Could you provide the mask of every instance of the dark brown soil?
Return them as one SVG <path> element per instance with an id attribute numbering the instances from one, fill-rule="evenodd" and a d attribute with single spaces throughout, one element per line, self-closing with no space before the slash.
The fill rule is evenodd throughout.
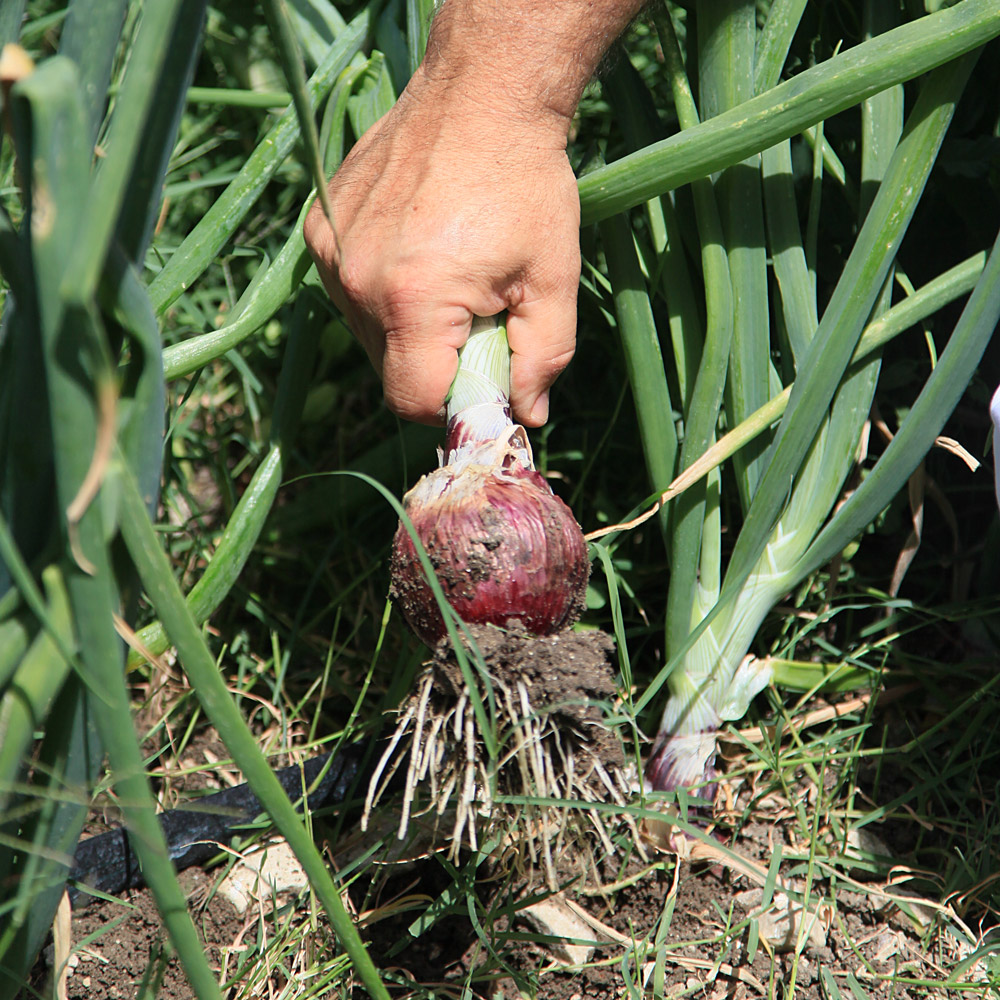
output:
<path id="1" fill-rule="evenodd" d="M 865 975 L 861 955 L 883 974 L 892 973 L 893 962 L 910 961 L 921 951 L 918 937 L 898 913 L 878 912 L 869 895 L 850 891 L 836 893 L 837 914 L 823 949 L 808 948 L 796 962 L 791 954 L 770 955 L 762 944 L 750 962 L 746 931 L 721 944 L 729 913 L 741 918 L 733 899 L 753 883 L 726 870 L 683 863 L 674 889 L 673 861 L 654 858 L 652 868 L 635 857 L 619 875 L 619 882 L 642 872 L 640 879 L 605 896 L 569 889 L 566 895 L 624 938 L 640 942 L 660 918 L 673 890 L 673 912 L 665 938 L 664 994 L 719 998 L 786 997 L 795 964 L 797 999 L 828 1000 L 821 986 L 824 967 L 844 991 L 846 972 L 856 975 L 869 998 L 908 1000 L 935 994 L 880 984 Z M 635 977 L 634 955 L 620 941 L 600 944 L 587 968 L 558 971 L 546 943 L 531 941 L 531 928 L 514 914 L 527 898 L 547 890 L 518 879 L 503 862 L 482 864 L 469 888 L 476 899 L 480 932 L 470 922 L 467 896 L 458 897 L 447 913 L 415 938 L 409 928 L 431 900 L 440 900 L 455 878 L 436 856 L 403 866 L 397 874 L 378 874 L 378 887 L 369 884 L 365 908 L 376 917 L 364 932 L 375 963 L 414 985 L 417 995 L 457 996 L 471 975 L 475 998 L 518 1000 L 524 995 L 549 1000 L 614 1000 L 627 995 L 623 967 Z M 79 956 L 67 982 L 67 998 L 134 998 L 152 958 L 159 954 L 164 935 L 151 895 L 145 890 L 129 894 L 123 905 L 95 903 L 73 915 L 73 942 Z M 212 876 L 195 870 L 183 876 L 187 891 L 200 903 L 192 908 L 213 967 L 220 968 L 224 949 L 240 950 L 257 939 L 256 917 L 244 922 L 224 899 L 214 895 L 204 904 Z M 732 846 L 746 857 L 765 855 L 775 832 L 764 824 L 748 827 Z M 194 1000 L 175 958 L 168 961 L 159 998 Z M 403 896 L 422 901 L 418 907 L 378 918 Z M 932 981 L 938 976 L 921 960 L 916 967 Z M 40 990 L 47 970 L 40 964 L 34 979 Z M 485 933 L 502 965 L 484 946 L 480 933 Z M 405 988 L 392 990 L 396 997 L 415 995 Z M 472 861 L 466 856 L 458 867 L 471 871 Z M 895 945 L 895 954 L 885 955 L 887 942 Z M 367 895 L 358 884 L 351 896 Z M 817 883 L 817 896 L 830 889 Z"/>
<path id="2" fill-rule="evenodd" d="M 73 956 L 67 981 L 66 1000 L 137 997 L 145 977 L 154 975 L 162 963 L 162 982 L 156 996 L 165 1000 L 191 1000 L 194 995 L 175 956 L 169 954 L 165 932 L 152 896 L 148 889 L 129 893 L 120 904 L 97 902 L 74 912 L 72 926 Z M 245 928 L 244 921 L 226 899 L 216 896 L 207 907 L 193 907 L 193 914 L 211 966 L 221 971 L 225 951 L 237 944 Z M 180 874 L 181 884 L 190 899 L 204 899 L 213 884 L 212 876 L 196 868 Z M 51 973 L 52 948 L 46 951 L 47 962 L 40 962 L 35 971 L 35 984 L 38 989 Z"/>
<path id="3" fill-rule="evenodd" d="M 492 945 L 502 964 L 499 970 L 470 921 L 460 911 L 445 917 L 417 939 L 410 939 L 405 928 L 414 918 L 389 918 L 371 928 L 368 948 L 378 964 L 392 967 L 412 981 L 414 997 L 429 989 L 436 996 L 461 995 L 461 985 L 472 980 L 476 997 L 491 1000 L 520 1000 L 525 996 L 546 1000 L 617 1000 L 629 996 L 626 981 L 642 982 L 641 969 L 656 961 L 653 949 L 636 965 L 633 942 L 639 942 L 653 930 L 668 904 L 672 909 L 662 967 L 664 996 L 712 997 L 721 1000 L 756 997 L 790 998 L 794 974 L 794 996 L 803 1000 L 829 1000 L 831 993 L 824 986 L 824 971 L 846 996 L 908 1000 L 942 994 L 879 981 L 865 966 L 887 977 L 900 968 L 932 983 L 941 976 L 923 956 L 919 936 L 899 915 L 877 910 L 867 893 L 843 891 L 836 894 L 836 917 L 828 930 L 825 947 L 808 946 L 799 956 L 757 944 L 751 961 L 749 935 L 746 930 L 725 939 L 725 929 L 745 916 L 734 899 L 754 885 L 744 877 L 717 868 L 682 863 L 675 886 L 673 863 L 660 860 L 651 866 L 634 857 L 619 880 L 640 874 L 638 880 L 605 896 L 568 889 L 566 895 L 621 938 L 598 945 L 587 966 L 561 971 L 546 942 L 531 942 L 531 927 L 520 918 L 501 915 L 489 928 Z M 476 884 L 482 926 L 488 925 L 483 913 L 509 914 L 544 888 L 521 883 L 509 899 L 496 889 L 497 868 L 488 868 Z M 442 888 L 441 868 L 432 860 L 404 879 L 408 891 L 437 897 Z M 774 831 L 759 825 L 736 843 L 735 849 L 753 854 L 765 848 Z M 851 993 L 846 986 L 849 973 L 865 992 Z M 828 887 L 817 883 L 814 887 L 819 899 Z M 643 996 L 653 996 L 650 982 Z M 383 888 L 391 896 L 391 879 Z"/>
<path id="4" fill-rule="evenodd" d="M 513 688 L 519 680 L 526 685 L 532 709 L 539 714 L 547 714 L 563 730 L 577 735 L 607 768 L 620 768 L 624 762 L 620 738 L 606 727 L 605 718 L 617 697 L 616 670 L 612 662 L 614 643 L 610 636 L 599 630 L 578 631 L 566 630 L 551 636 L 539 637 L 528 635 L 517 620 L 511 620 L 505 629 L 488 626 L 471 626 L 470 631 L 489 675 L 502 685 Z M 448 640 L 441 640 L 435 652 L 434 667 L 443 683 L 438 685 L 455 697 L 465 688 L 464 680 Z"/>

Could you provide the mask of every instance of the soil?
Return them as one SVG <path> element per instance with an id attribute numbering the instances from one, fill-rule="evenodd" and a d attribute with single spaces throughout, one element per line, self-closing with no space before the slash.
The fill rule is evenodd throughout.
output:
<path id="1" fill-rule="evenodd" d="M 194 996 L 177 959 L 169 954 L 165 933 L 152 895 L 147 889 L 128 893 L 120 903 L 96 902 L 74 912 L 72 922 L 73 953 L 66 983 L 66 1000 L 93 998 L 125 999 L 139 996 L 143 980 L 162 962 L 162 981 L 156 996 L 165 1000 L 191 1000 Z M 237 948 L 245 930 L 245 922 L 226 899 L 216 896 L 205 906 L 192 905 L 193 914 L 211 966 L 221 970 L 226 952 Z M 182 887 L 192 901 L 206 898 L 214 883 L 212 875 L 196 868 L 179 875 Z M 33 985 L 38 991 L 50 976 L 54 955 L 50 945 L 35 970 Z"/>
<path id="2" fill-rule="evenodd" d="M 739 903 L 755 883 L 725 868 L 681 862 L 675 876 L 674 862 L 659 857 L 650 865 L 634 857 L 619 876 L 618 883 L 634 881 L 602 896 L 591 887 L 564 893 L 619 938 L 599 944 L 585 967 L 567 968 L 547 943 L 523 940 L 533 928 L 525 920 L 501 918 L 492 926 L 493 947 L 500 949 L 508 975 L 497 975 L 488 986 L 482 980 L 474 996 L 498 1000 L 519 1000 L 526 996 L 547 1000 L 619 1000 L 630 995 L 625 981 L 640 982 L 632 944 L 652 932 L 668 904 L 672 907 L 661 974 L 663 997 L 697 996 L 723 1000 L 758 997 L 828 1000 L 832 995 L 826 983 L 831 978 L 848 997 L 848 975 L 865 991 L 852 995 L 907 1000 L 936 995 L 933 991 L 912 992 L 903 985 L 878 981 L 877 975 L 909 974 L 933 983 L 941 974 L 926 957 L 917 930 L 893 907 L 879 908 L 867 892 L 836 892 L 836 911 L 821 946 L 808 945 L 797 957 L 792 949 L 752 945 L 747 929 L 725 939 L 725 928 L 747 916 Z M 455 913 L 405 947 L 407 919 L 388 918 L 371 929 L 368 948 L 378 965 L 391 965 L 413 982 L 413 995 L 460 995 L 460 987 L 489 963 L 482 941 L 468 919 Z M 496 870 L 481 872 L 477 887 L 481 906 L 499 911 L 515 907 L 544 888 L 520 883 L 509 900 L 489 893 Z M 765 854 L 774 838 L 774 828 L 756 824 L 729 846 L 742 854 Z M 440 867 L 428 862 L 416 883 L 412 870 L 406 882 L 409 892 L 439 893 Z M 812 889 L 821 898 L 830 888 L 819 882 Z M 656 954 L 653 950 L 639 968 L 652 966 Z M 654 996 L 649 979 L 644 996 Z M 382 892 L 392 895 L 389 883 Z"/>
<path id="3" fill-rule="evenodd" d="M 410 842 L 400 849 L 392 834 L 399 815 L 399 796 L 387 791 L 366 836 L 350 821 L 351 841 L 323 844 L 338 871 L 387 831 L 386 844 L 350 885 L 349 906 L 362 917 L 362 932 L 376 965 L 391 972 L 394 997 L 469 997 L 491 1000 L 612 1000 L 631 995 L 688 996 L 725 1000 L 761 997 L 825 1000 L 838 995 L 907 1000 L 945 994 L 880 980 L 894 973 L 933 983 L 958 956 L 937 950 L 933 965 L 924 946 L 930 934 L 887 897 L 884 882 L 853 882 L 817 866 L 806 884 L 803 844 L 796 842 L 789 801 L 721 775 L 713 831 L 718 846 L 666 835 L 657 823 L 639 829 L 622 815 L 563 809 L 564 828 L 548 828 L 552 813 L 533 817 L 555 844 L 553 873 L 526 855 L 523 816 L 512 818 L 508 802 L 478 822 L 503 845 L 489 857 L 455 843 Z M 571 633 L 531 640 L 515 626 L 507 630 L 477 629 L 473 636 L 496 689 L 526 687 L 532 710 L 549 721 L 543 738 L 562 733 L 561 751 L 589 745 L 604 771 L 626 774 L 626 756 L 606 717 L 615 699 L 613 643 L 600 633 Z M 72 915 L 74 957 L 65 997 L 135 997 L 152 956 L 159 955 L 163 934 L 151 896 L 141 890 L 126 897 L 127 906 L 96 902 Z M 183 876 L 212 967 L 233 969 L 234 948 L 243 961 L 269 937 L 257 913 L 241 919 L 228 901 L 210 891 L 213 876 L 195 870 Z M 564 936 L 597 941 L 592 954 L 569 968 L 556 934 L 527 919 L 526 907 L 548 897 L 588 919 L 587 930 Z M 781 888 L 808 893 L 818 935 L 806 938 L 797 915 L 785 940 L 765 932 L 764 918 L 784 905 Z M 428 666 L 433 705 L 453 705 L 466 684 L 452 654 L 441 646 Z M 175 959 L 168 960 L 159 996 L 179 1000 L 193 996 Z M 759 891 L 769 864 L 779 848 L 783 858 L 773 902 L 763 906 Z M 791 794 L 807 802 L 814 791 L 802 776 Z M 33 983 L 40 991 L 50 970 L 40 962 Z M 229 992 L 231 998 L 266 995 L 243 988 Z M 646 991 L 629 994 L 628 983 L 646 983 Z M 470 920 L 469 900 L 474 897 L 476 922 Z M 302 900 L 292 910 L 310 911 Z"/>
<path id="4" fill-rule="evenodd" d="M 742 916 L 734 900 L 752 885 L 746 878 L 718 868 L 682 863 L 675 883 L 672 862 L 658 858 L 651 867 L 634 858 L 618 881 L 641 875 L 637 881 L 605 896 L 570 891 L 566 894 L 607 927 L 630 940 L 640 940 L 653 927 L 673 893 L 673 915 L 665 937 L 664 996 L 690 995 L 717 998 L 785 997 L 795 964 L 797 999 L 829 1000 L 821 985 L 825 968 L 843 990 L 847 972 L 854 974 L 869 997 L 908 1000 L 929 995 L 880 984 L 867 975 L 860 955 L 883 974 L 904 962 L 932 980 L 937 976 L 921 957 L 919 937 L 899 915 L 877 910 L 865 892 L 840 892 L 837 897 L 838 920 L 830 927 L 825 947 L 808 947 L 796 961 L 791 953 L 772 954 L 761 944 L 750 962 L 748 933 L 738 934 L 724 947 L 718 943 L 730 912 Z M 368 926 L 365 936 L 374 961 L 414 989 L 393 989 L 393 996 L 457 996 L 472 972 L 475 997 L 516 1000 L 526 995 L 551 1000 L 616 1000 L 627 995 L 622 965 L 634 974 L 634 959 L 619 941 L 599 944 L 590 963 L 582 969 L 561 969 L 546 944 L 522 939 L 533 929 L 521 919 L 501 915 L 489 930 L 507 971 L 476 982 L 475 969 L 484 970 L 491 962 L 461 900 L 459 910 L 443 917 L 416 939 L 406 930 L 420 910 L 390 915 Z M 143 890 L 128 894 L 124 904 L 96 903 L 74 913 L 72 926 L 76 960 L 67 981 L 67 998 L 135 998 L 152 957 L 159 954 L 165 936 L 150 893 Z M 220 969 L 227 950 L 231 972 L 234 954 L 258 941 L 257 917 L 240 918 L 225 899 L 209 893 L 212 875 L 196 870 L 182 876 L 213 968 Z M 377 908 L 403 895 L 434 900 L 453 882 L 445 867 L 433 856 L 388 877 L 380 876 L 377 894 L 367 900 Z M 496 887 L 499 867 L 482 865 L 474 889 L 482 912 L 505 910 L 504 904 L 546 889 L 517 882 L 508 901 Z M 171 1000 L 194 1000 L 176 958 L 168 959 L 159 996 Z M 734 846 L 743 854 L 765 850 L 774 831 L 762 825 L 748 829 Z M 47 970 L 41 962 L 33 984 L 40 989 Z M 359 1000 L 366 995 L 359 987 L 354 994 Z M 351 897 L 360 902 L 360 886 Z"/>
<path id="5" fill-rule="evenodd" d="M 604 632 L 567 630 L 548 637 L 530 636 L 516 620 L 510 620 L 505 629 L 488 626 L 470 626 L 470 632 L 488 673 L 500 686 L 512 689 L 523 682 L 532 709 L 540 715 L 547 715 L 552 725 L 563 734 L 573 733 L 606 768 L 618 769 L 624 766 L 621 738 L 607 726 L 606 717 L 617 699 L 616 668 L 612 661 L 615 647 L 612 639 Z M 447 640 L 442 640 L 435 651 L 433 667 L 445 696 L 458 697 L 465 688 L 464 679 Z"/>

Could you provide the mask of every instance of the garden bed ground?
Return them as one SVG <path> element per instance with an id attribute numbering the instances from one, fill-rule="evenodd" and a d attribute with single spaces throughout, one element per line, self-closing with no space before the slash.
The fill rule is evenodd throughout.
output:
<path id="1" fill-rule="evenodd" d="M 489 931 L 509 974 L 501 968 L 473 986 L 475 996 L 512 1000 L 526 994 L 550 1000 L 611 1000 L 628 995 L 622 967 L 634 975 L 636 943 L 654 933 L 669 899 L 673 896 L 673 919 L 640 968 L 654 967 L 659 950 L 665 995 L 725 998 L 785 997 L 795 971 L 795 997 L 824 1000 L 830 997 L 829 978 L 848 996 L 851 975 L 870 997 L 906 998 L 933 995 L 927 989 L 959 955 L 928 954 L 913 922 L 872 885 L 840 889 L 832 898 L 828 881 L 816 880 L 811 891 L 820 898 L 825 944 L 808 944 L 796 958 L 794 951 L 773 952 L 761 941 L 751 962 L 749 931 L 726 935 L 727 914 L 734 925 L 747 919 L 743 899 L 757 887 L 752 879 L 719 865 L 682 863 L 675 883 L 672 861 L 660 858 L 650 868 L 633 859 L 620 881 L 637 880 L 604 897 L 570 890 L 565 895 L 607 930 L 592 933 L 599 942 L 591 959 L 582 967 L 568 968 L 557 943 L 542 941 L 537 925 L 525 918 L 499 915 Z M 133 998 L 163 940 L 163 931 L 148 889 L 130 893 L 121 903 L 95 903 L 73 914 L 72 935 L 76 954 L 67 985 L 66 998 Z M 393 991 L 400 996 L 458 996 L 470 975 L 492 964 L 466 913 L 451 914 L 401 949 L 416 911 L 404 910 L 369 925 L 365 933 L 374 960 L 413 986 Z M 211 894 L 213 875 L 194 870 L 183 877 L 212 965 L 233 972 L 246 954 L 261 950 L 293 913 L 310 911 L 303 901 L 268 918 L 253 909 L 241 917 L 225 897 Z M 448 888 L 449 877 L 438 861 L 431 857 L 384 881 L 381 898 L 435 899 Z M 286 986 L 290 974 L 308 972 L 310 943 L 298 932 L 300 963 L 276 962 L 271 975 L 244 993 L 237 986 L 230 996 L 265 996 Z M 777 832 L 775 826 L 756 822 L 745 827 L 733 847 L 739 854 L 766 862 Z M 159 997 L 180 1000 L 193 997 L 175 958 L 167 962 Z M 479 901 L 489 907 L 491 879 L 485 876 L 478 885 Z M 919 989 L 900 984 L 899 978 L 923 980 L 929 985 Z M 329 938 L 322 926 L 313 945 L 318 952 Z M 546 887 L 523 884 L 520 899 Z"/>
<path id="2" fill-rule="evenodd" d="M 933 824 L 899 811 L 848 836 L 849 801 L 892 795 L 910 779 L 891 761 L 874 772 L 862 763 L 845 786 L 843 770 L 823 765 L 839 732 L 851 735 L 850 721 L 867 713 L 872 732 L 894 738 L 902 714 L 891 691 L 873 715 L 870 695 L 847 695 L 828 705 L 814 698 L 775 745 L 768 746 L 769 731 L 747 731 L 723 745 L 724 764 L 710 836 L 670 836 L 663 822 L 576 807 L 552 813 L 513 814 L 509 804 L 478 820 L 479 834 L 504 844 L 488 856 L 441 841 L 425 837 L 426 818 L 417 816 L 405 849 L 395 840 L 400 798 L 387 795 L 364 834 L 351 819 L 345 837 L 320 820 L 316 833 L 333 867 L 352 876 L 347 899 L 373 955 L 399 997 L 474 997 L 610 1000 L 626 996 L 741 998 L 913 998 L 951 995 L 943 983 L 986 932 L 970 932 L 950 906 L 920 897 L 927 887 L 905 863 L 916 833 Z M 194 870 L 182 876 L 210 960 L 230 984 L 228 997 L 243 997 L 342 995 L 332 937 L 305 889 L 273 895 L 265 888 L 240 915 L 213 874 Z M 531 704 L 558 721 L 564 750 L 586 731 L 605 771 L 626 773 L 628 752 L 603 722 L 613 703 L 612 644 L 599 633 L 573 633 L 542 640 L 477 631 L 484 662 L 499 681 L 523 681 L 531 688 Z M 163 931 L 148 891 L 136 891 L 119 903 L 97 901 L 73 914 L 71 964 L 65 998 L 162 996 L 176 1000 L 192 996 L 176 961 L 162 952 Z M 433 704 L 447 707 L 462 682 L 453 658 L 441 648 L 427 670 L 436 671 Z M 206 765 L 216 758 L 209 731 L 188 750 L 188 766 Z M 534 823 L 536 847 L 548 834 L 558 846 L 547 869 L 541 849 L 530 855 L 522 832 Z M 152 963 L 164 976 L 158 994 L 141 992 Z M 960 977 L 970 989 L 985 969 L 974 963 Z M 777 753 L 775 771 L 760 766 L 764 753 Z M 38 967 L 35 984 L 43 984 L 49 968 Z M 191 760 L 200 745 L 206 761 Z M 199 773 L 212 786 L 211 769 Z M 781 756 L 797 748 L 797 760 Z"/>

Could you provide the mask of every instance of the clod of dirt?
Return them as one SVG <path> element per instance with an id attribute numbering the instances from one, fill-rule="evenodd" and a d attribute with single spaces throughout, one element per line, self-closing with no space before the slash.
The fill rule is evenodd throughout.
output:
<path id="1" fill-rule="evenodd" d="M 516 689 L 523 684 L 533 711 L 550 716 L 550 721 L 575 734 L 588 744 L 588 750 L 607 768 L 621 768 L 624 764 L 621 742 L 616 732 L 609 730 L 605 721 L 605 709 L 613 703 L 618 693 L 612 661 L 614 641 L 603 631 L 580 631 L 566 630 L 549 637 L 532 636 L 515 620 L 504 629 L 487 626 L 474 626 L 470 629 L 488 673 L 501 689 Z M 442 640 L 436 647 L 433 663 L 436 681 L 447 682 L 454 698 L 460 698 L 465 688 L 465 681 L 453 650 L 447 640 Z"/>
<path id="2" fill-rule="evenodd" d="M 415 692 L 400 711 L 400 719 L 371 781 L 362 824 L 363 828 L 395 774 L 407 763 L 398 836 L 406 837 L 411 817 L 431 813 L 450 821 L 453 852 L 464 844 L 479 848 L 479 829 L 486 821 L 495 833 L 501 815 L 516 824 L 532 855 L 539 848 L 551 873 L 550 840 L 553 826 L 565 829 L 570 811 L 538 808 L 530 803 L 497 805 L 495 795 L 622 802 L 629 791 L 620 736 L 605 720 L 617 696 L 612 640 L 605 633 L 566 630 L 549 637 L 535 637 L 513 619 L 504 630 L 493 626 L 470 626 L 464 651 L 473 685 L 447 640 L 442 640 L 418 681 Z M 483 720 L 491 731 L 484 737 Z"/>

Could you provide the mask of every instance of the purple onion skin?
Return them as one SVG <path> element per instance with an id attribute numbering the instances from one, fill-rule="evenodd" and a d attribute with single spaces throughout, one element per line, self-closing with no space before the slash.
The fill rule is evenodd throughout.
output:
<path id="1" fill-rule="evenodd" d="M 695 803 L 710 807 L 715 797 L 717 772 L 715 766 L 715 732 L 710 733 L 678 734 L 660 733 L 654 743 L 653 749 L 645 767 L 645 779 L 648 788 L 653 791 L 672 792 L 684 787 Z M 707 760 L 705 753 L 708 748 Z"/>
<path id="2" fill-rule="evenodd" d="M 508 455 L 502 464 L 490 465 L 467 461 L 444 466 L 424 477 L 404 498 L 404 506 L 428 555 L 445 596 L 461 618 L 468 623 L 504 625 L 512 618 L 517 618 L 532 635 L 549 635 L 574 623 L 582 612 L 590 565 L 583 533 L 566 504 L 554 495 L 542 475 Z M 432 646 L 446 631 L 437 602 L 426 579 L 409 532 L 400 524 L 393 543 L 390 592 L 416 636 Z"/>

